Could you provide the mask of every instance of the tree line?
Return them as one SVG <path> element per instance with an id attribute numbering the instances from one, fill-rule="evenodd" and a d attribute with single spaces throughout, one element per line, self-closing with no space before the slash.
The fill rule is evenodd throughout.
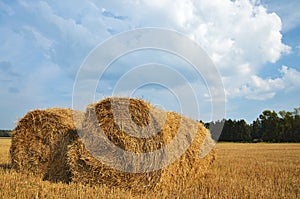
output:
<path id="1" fill-rule="evenodd" d="M 278 114 L 274 111 L 268 110 L 263 111 L 256 120 L 249 124 L 243 119 L 239 120 L 225 119 L 221 121 L 206 123 L 205 122 L 205 126 L 211 130 L 212 136 L 214 140 L 232 142 L 300 142 L 300 108 L 295 108 L 293 112 L 281 111 L 280 110 Z M 224 125 L 220 136 L 218 136 L 217 129 L 219 129 Z"/>
<path id="2" fill-rule="evenodd" d="M 0 137 L 11 137 L 11 130 L 0 130 Z"/>

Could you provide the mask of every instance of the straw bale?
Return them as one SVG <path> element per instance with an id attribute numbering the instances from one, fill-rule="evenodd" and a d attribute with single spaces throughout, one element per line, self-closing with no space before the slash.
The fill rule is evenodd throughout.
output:
<path id="1" fill-rule="evenodd" d="M 69 170 L 69 166 L 67 164 L 67 146 L 73 142 L 78 137 L 72 116 L 83 114 L 79 112 L 75 112 L 70 109 L 58 108 L 50 108 L 52 109 L 40 110 L 34 110 L 27 113 L 18 123 L 12 134 L 12 144 L 10 150 L 12 168 L 13 168 L 19 171 L 34 173 L 47 180 L 68 182 L 71 178 L 71 174 Z"/>
<path id="2" fill-rule="evenodd" d="M 168 193 L 172 193 L 172 189 L 173 190 L 191 187 L 195 186 L 195 183 L 199 182 L 215 159 L 216 152 L 215 152 L 214 148 L 215 143 L 211 137 L 209 131 L 199 122 L 197 122 L 173 112 L 168 112 L 168 118 L 167 125 L 165 125 L 163 130 L 165 139 L 168 140 L 167 143 L 173 138 L 178 131 L 171 130 L 170 127 L 181 128 L 184 133 L 182 136 L 186 138 L 180 138 L 180 145 L 184 139 L 189 146 L 185 152 L 177 159 L 172 163 L 166 167 L 162 169 L 162 174 L 159 182 L 156 188 L 160 190 L 168 191 Z M 197 132 L 194 136 L 190 130 L 190 129 L 194 129 L 196 124 Z M 170 152 L 179 153 L 179 149 L 175 149 Z M 167 157 L 172 155 L 168 154 Z"/>
<path id="3" fill-rule="evenodd" d="M 145 173 L 129 173 L 121 171 L 112 168 L 108 165 L 100 162 L 98 159 L 103 157 L 107 160 L 112 160 L 114 165 L 121 167 L 124 162 L 124 157 L 123 150 L 135 153 L 144 153 L 154 151 L 162 147 L 164 143 L 161 132 L 158 131 L 156 135 L 149 138 L 139 138 L 127 134 L 126 130 L 130 129 L 131 133 L 135 133 L 139 136 L 147 135 L 150 131 L 157 132 L 157 125 L 149 113 L 150 105 L 139 100 L 130 99 L 129 104 L 129 108 L 130 118 L 126 117 L 123 110 L 129 99 L 121 98 L 114 98 L 115 104 L 112 98 L 108 98 L 98 103 L 88 106 L 83 123 L 81 138 L 71 145 L 68 154 L 68 160 L 72 173 L 74 182 L 78 182 L 86 184 L 105 184 L 108 186 L 118 186 L 127 189 L 132 189 L 139 191 L 153 188 L 160 179 L 161 170 Z M 133 166 L 144 166 L 136 162 L 128 162 L 123 169 L 129 169 Z M 121 149 L 120 151 L 116 151 L 116 149 L 105 144 L 108 140 Z M 115 121 L 114 114 L 119 115 L 122 119 L 123 126 Z M 93 150 L 97 150 L 98 157 L 97 158 L 89 151 Z M 112 103 L 116 106 L 114 109 L 118 112 L 113 114 L 112 107 Z M 89 150 L 86 149 L 85 145 L 89 145 Z M 145 130 L 144 126 L 150 127 Z M 131 120 L 135 123 L 131 125 Z M 103 131 L 103 136 L 99 131 Z M 117 159 L 113 156 L 115 155 L 119 158 Z M 157 161 L 160 159 L 157 156 Z"/>
<path id="4" fill-rule="evenodd" d="M 148 103 L 138 99 L 118 98 L 108 98 L 96 103 L 89 105 L 86 112 L 79 138 L 69 147 L 68 154 L 68 163 L 73 176 L 72 181 L 87 184 L 104 184 L 111 187 L 118 187 L 126 189 L 130 189 L 133 193 L 149 190 L 158 189 L 171 190 L 175 182 L 187 183 L 188 181 L 196 179 L 202 176 L 214 159 L 215 152 L 212 150 L 203 158 L 199 158 L 201 151 L 208 149 L 213 145 L 209 132 L 201 123 L 172 112 L 167 112 L 154 107 Z M 129 159 L 127 152 L 136 154 L 143 158 L 137 159 Z M 111 142 L 114 146 L 107 144 Z M 203 143 L 205 147 L 200 148 Z M 155 153 L 158 151 L 162 151 L 162 153 Z M 137 170 L 132 170 L 133 166 Z M 163 164 L 168 162 L 172 164 Z M 168 150 L 165 148 L 170 146 Z M 128 112 L 124 111 L 126 108 Z M 147 172 L 140 172 L 143 170 Z"/>

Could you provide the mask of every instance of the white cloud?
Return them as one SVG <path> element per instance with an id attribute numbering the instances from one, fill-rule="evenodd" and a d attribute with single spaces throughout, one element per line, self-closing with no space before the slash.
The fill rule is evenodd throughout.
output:
<path id="1" fill-rule="evenodd" d="M 53 101 L 60 101 L 59 97 L 55 98 L 55 94 L 63 92 L 71 95 L 72 83 L 79 66 L 92 48 L 112 35 L 128 30 L 145 27 L 160 27 L 174 29 L 187 35 L 201 45 L 215 62 L 220 71 L 229 97 L 240 97 L 255 98 L 255 95 L 261 94 L 260 100 L 273 97 L 277 91 L 283 89 L 278 82 L 284 81 L 284 86 L 297 87 L 298 75 L 297 70 L 283 67 L 280 71 L 281 79 L 260 79 L 258 72 L 264 63 L 271 62 L 273 63 L 280 59 L 283 54 L 290 52 L 290 47 L 282 43 L 282 22 L 276 13 L 270 13 L 257 1 L 238 0 L 234 1 L 228 0 L 157 0 L 153 1 L 143 0 L 103 1 L 43 1 L 33 2 L 21 0 L 10 2 L 0 2 L 2 10 L 1 15 L 0 29 L 1 35 L 0 62 L 10 63 L 11 71 L 18 73 L 18 77 L 10 76 L 6 77 L 11 82 L 4 85 L 15 95 L 17 90 L 27 92 L 34 96 L 41 96 L 41 102 L 50 95 Z M 62 84 L 60 91 L 50 89 L 49 85 L 54 82 Z M 19 95 L 32 106 L 30 95 Z M 187 68 L 183 67 L 177 70 L 185 74 Z M 107 82 L 116 77 L 114 73 Z M 34 104 L 39 105 L 38 101 L 34 100 Z"/>
<path id="2" fill-rule="evenodd" d="M 267 13 L 266 9 L 255 1 L 242 1 L 218 0 L 212 1 L 202 0 L 198 1 L 190 0 L 167 0 L 161 1 L 127 0 L 120 2 L 111 1 L 107 2 L 88 2 L 78 1 L 70 3 L 62 1 L 56 2 L 50 2 L 42 1 L 38 3 L 23 1 L 16 8 L 5 5 L 9 13 L 15 12 L 13 25 L 6 25 L 11 29 L 19 29 L 22 33 L 24 25 L 30 29 L 39 43 L 48 41 L 42 44 L 51 47 L 51 51 L 47 52 L 54 63 L 67 67 L 74 72 L 87 53 L 99 42 L 107 38 L 110 33 L 116 33 L 138 27 L 147 27 L 151 26 L 171 28 L 184 33 L 199 42 L 214 60 L 224 76 L 241 75 L 249 76 L 255 74 L 262 63 L 269 62 L 276 62 L 284 53 L 288 53 L 290 48 L 282 43 L 282 36 L 280 32 L 282 24 L 280 19 L 275 13 Z M 236 68 L 244 65 L 251 66 L 247 73 Z M 18 13 L 29 16 L 24 19 L 18 18 Z M 46 51 L 45 46 L 37 50 Z M 26 36 L 29 44 L 32 40 Z M 7 34 L 6 39 L 11 38 Z"/>
<path id="3" fill-rule="evenodd" d="M 278 91 L 289 92 L 299 90 L 300 80 L 300 72 L 293 68 L 289 68 L 286 66 L 282 66 L 280 70 L 279 71 L 281 75 L 282 76 L 277 78 L 271 79 L 273 78 L 263 79 L 261 78 L 256 75 L 251 76 L 251 79 L 244 85 L 239 88 L 227 91 L 232 97 L 244 96 L 248 99 L 263 100 L 269 99 L 274 97 Z"/>
<path id="4" fill-rule="evenodd" d="M 282 32 L 287 32 L 291 30 L 300 25 L 300 11 L 299 13 L 300 7 L 300 2 L 297 0 L 282 1 L 278 0 L 278 1 L 271 0 L 267 0 L 266 2 L 266 6 L 269 12 L 275 12 L 281 17 L 283 24 Z"/>
<path id="5" fill-rule="evenodd" d="M 289 68 L 286 66 L 282 66 L 281 70 L 280 68 L 280 72 L 283 76 L 283 78 L 282 78 L 285 83 L 287 89 L 299 89 L 300 81 L 300 72 L 293 68 Z"/>
<path id="6" fill-rule="evenodd" d="M 273 63 L 280 59 L 282 55 L 290 52 L 291 48 L 283 43 L 281 31 L 282 25 L 281 19 L 274 13 L 268 13 L 265 7 L 262 6 L 259 1 L 240 1 L 220 0 L 210 1 L 202 0 L 198 1 L 188 0 L 179 0 L 171 1 L 167 0 L 161 1 L 136 1 L 125 1 L 117 5 L 113 3 L 107 3 L 104 7 L 114 13 L 118 13 L 118 15 L 127 16 L 129 20 L 124 22 L 132 25 L 132 27 L 144 27 L 151 26 L 172 28 L 184 33 L 196 41 L 206 50 L 217 66 L 223 76 L 225 87 L 229 90 L 233 90 L 241 87 L 251 80 L 251 76 L 255 76 L 258 72 L 264 63 L 270 62 Z"/>

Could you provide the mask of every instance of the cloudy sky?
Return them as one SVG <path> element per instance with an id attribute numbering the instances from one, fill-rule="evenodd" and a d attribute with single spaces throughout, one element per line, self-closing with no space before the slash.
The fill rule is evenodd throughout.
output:
<path id="1" fill-rule="evenodd" d="M 0 2 L 0 94 L 0 129 L 13 129 L 17 120 L 30 110 L 38 108 L 59 107 L 72 107 L 73 88 L 79 69 L 90 52 L 100 43 L 125 31 L 151 27 L 175 30 L 198 44 L 208 55 L 218 70 L 222 80 L 226 97 L 226 118 L 245 119 L 251 123 L 264 109 L 292 111 L 296 107 L 300 107 L 300 0 L 264 0 L 260 1 L 236 0 L 154 0 L 150 1 L 142 0 L 107 1 L 99 0 L 47 1 L 4 0 Z M 132 89 L 131 96 L 140 97 L 162 108 L 179 112 L 186 107 L 193 96 L 189 96 L 187 85 L 191 85 L 196 94 L 200 112 L 196 119 L 211 120 L 211 92 L 206 86 L 205 78 L 193 71 L 192 67 L 177 56 L 163 51 L 149 49 L 137 51 L 121 57 L 112 63 L 100 79 L 94 94 L 95 101 L 111 95 L 123 95 Z M 155 70 L 162 79 L 170 80 L 168 87 L 158 83 L 144 85 L 137 88 L 130 88 L 137 77 L 141 79 L 151 79 Z M 166 70 L 166 66 L 183 76 L 186 81 L 179 81 Z M 148 63 L 159 63 L 152 67 L 153 73 L 146 68 Z M 127 78 L 121 78 L 132 70 L 136 71 Z M 115 88 L 121 80 L 125 86 Z M 177 95 L 186 96 L 178 101 Z M 184 113 L 189 115 L 189 106 Z M 163 69 L 156 69 L 159 65 Z"/>

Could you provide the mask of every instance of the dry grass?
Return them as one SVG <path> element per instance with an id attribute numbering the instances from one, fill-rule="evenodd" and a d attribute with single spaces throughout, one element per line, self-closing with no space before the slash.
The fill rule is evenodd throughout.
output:
<path id="1" fill-rule="evenodd" d="M 221 198 L 300 198 L 300 144 L 243 144 L 219 143 L 217 146 L 217 159 L 210 168 L 209 172 L 202 180 L 193 182 L 195 186 L 188 189 L 177 189 L 171 193 L 164 193 L 150 192 L 135 198 Z M 69 184 L 55 183 L 51 183 L 29 174 L 24 174 L 18 173 L 9 167 L 10 156 L 9 158 L 10 139 L 0 139 L 0 198 L 22 198 L 26 199 L 33 198 L 123 198 L 134 197 L 130 192 L 118 189 L 113 189 L 102 186 L 84 186 L 74 183 Z M 174 184 L 180 184 L 180 182 L 173 181 Z"/>

